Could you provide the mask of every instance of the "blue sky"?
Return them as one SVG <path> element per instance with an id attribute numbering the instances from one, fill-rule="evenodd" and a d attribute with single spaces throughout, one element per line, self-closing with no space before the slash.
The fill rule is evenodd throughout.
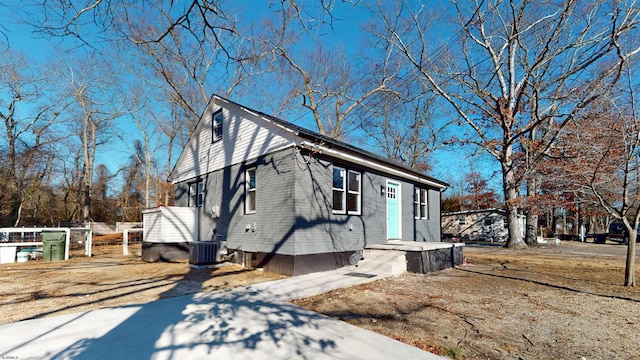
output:
<path id="1" fill-rule="evenodd" d="M 491 186 L 499 190 L 501 182 L 499 176 L 492 176 L 497 168 L 495 162 L 485 156 L 469 158 L 469 153 L 475 149 L 464 151 L 459 148 L 455 149 L 448 148 L 436 152 L 433 156 L 433 169 L 430 175 L 450 183 L 454 188 L 448 191 L 456 192 L 462 180 L 472 167 L 489 179 Z M 333 31 L 325 33 L 322 37 L 328 45 L 340 45 L 355 59 L 355 53 L 360 45 L 361 39 L 360 25 L 367 20 L 366 11 L 358 9 L 354 10 L 350 5 L 337 2 L 334 14 Z M 10 17 L 11 12 L 0 9 L 0 22 L 12 48 L 26 53 L 34 64 L 41 63 L 47 59 L 52 46 L 60 43 L 59 39 L 49 40 L 36 36 L 28 26 L 16 24 Z M 97 154 L 96 163 L 105 163 L 111 171 L 115 172 L 129 160 L 130 148 L 119 140 L 115 139 L 101 151 Z M 250 18 L 256 19 L 269 12 L 265 2 L 258 2 L 253 1 L 244 3 L 249 10 L 240 15 Z M 123 117 L 118 120 L 118 127 L 120 133 L 139 138 L 139 131 L 130 118 Z M 295 119 L 297 124 L 315 130 L 315 126 L 312 118 L 308 115 L 299 120 Z M 160 160 L 158 164 L 164 164 L 166 160 Z M 448 34 L 442 34 L 445 40 Z M 245 104 L 251 107 L 256 107 L 251 104 Z M 263 6 L 255 6 L 256 2 Z"/>

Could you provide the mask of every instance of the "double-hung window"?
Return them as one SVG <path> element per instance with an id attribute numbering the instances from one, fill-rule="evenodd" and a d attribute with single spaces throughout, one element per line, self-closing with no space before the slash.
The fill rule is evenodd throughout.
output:
<path id="1" fill-rule="evenodd" d="M 337 167 L 333 167 L 333 184 L 332 188 L 333 192 L 333 212 L 339 214 L 346 214 L 361 215 L 361 195 L 362 191 L 361 180 L 361 175 L 359 172 Z"/>
<path id="2" fill-rule="evenodd" d="M 346 213 L 345 200 L 346 196 L 345 191 L 345 169 L 334 167 L 333 172 L 333 213 Z"/>
<path id="3" fill-rule="evenodd" d="M 201 207 L 203 203 L 204 197 L 204 185 L 203 181 L 198 181 L 189 184 L 189 192 L 188 207 Z"/>
<path id="4" fill-rule="evenodd" d="M 359 215 L 361 212 L 361 175 L 359 172 L 348 170 L 348 179 L 347 206 L 347 210 L 349 214 L 354 214 Z"/>
<path id="5" fill-rule="evenodd" d="M 245 171 L 245 214 L 252 214 L 256 212 L 256 168 L 250 168 Z"/>
<path id="6" fill-rule="evenodd" d="M 416 187 L 414 197 L 414 213 L 416 219 L 428 219 L 428 190 L 419 188 Z"/>
<path id="7" fill-rule="evenodd" d="M 223 122 L 224 118 L 223 114 L 222 109 L 215 112 L 212 116 L 212 143 L 221 140 L 223 136 Z"/>

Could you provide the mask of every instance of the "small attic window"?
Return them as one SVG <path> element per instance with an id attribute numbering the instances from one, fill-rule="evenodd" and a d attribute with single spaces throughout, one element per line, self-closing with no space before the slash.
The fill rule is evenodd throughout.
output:
<path id="1" fill-rule="evenodd" d="M 220 109 L 212 115 L 212 143 L 216 142 L 222 139 L 223 131 L 223 116 L 222 109 Z"/>

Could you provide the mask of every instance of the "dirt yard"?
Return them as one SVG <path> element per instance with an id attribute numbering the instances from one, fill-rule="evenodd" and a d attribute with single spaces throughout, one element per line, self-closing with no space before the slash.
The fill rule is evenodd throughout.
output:
<path id="1" fill-rule="evenodd" d="M 337 291 L 295 302 L 303 306 L 400 340 L 435 353 L 455 355 L 468 359 L 537 359 L 542 358 L 575 359 L 640 359 L 640 288 L 623 288 L 624 246 L 586 244 L 565 242 L 561 245 L 521 251 L 513 251 L 495 247 L 468 247 L 464 249 L 467 265 L 428 275 L 410 274 Z M 102 247 L 93 258 L 78 256 L 66 262 L 47 263 L 40 261 L 0 265 L 0 323 L 4 323 L 106 307 L 149 302 L 157 299 L 244 285 L 274 279 L 276 275 L 229 266 L 213 269 L 195 270 L 182 263 L 143 263 L 138 256 L 117 255 L 121 248 Z"/>
<path id="2" fill-rule="evenodd" d="M 133 246 L 128 256 L 121 255 L 122 246 L 102 245 L 94 247 L 95 256 L 89 258 L 82 256 L 80 251 L 68 261 L 46 262 L 42 260 L 0 265 L 0 324 L 17 321 L 130 304 L 141 304 L 155 300 L 200 292 L 212 291 L 251 284 L 280 278 L 279 275 L 267 273 L 258 270 L 248 271 L 237 265 L 222 266 L 216 269 L 192 269 L 185 263 L 145 263 L 140 258 L 140 245 Z"/>
<path id="3" fill-rule="evenodd" d="M 640 288 L 623 288 L 624 245 L 600 245 L 565 242 L 561 245 L 517 251 L 493 247 L 467 247 L 463 250 L 468 263 L 458 268 L 427 275 L 410 274 L 337 291 L 294 302 L 305 307 L 439 354 L 468 359 L 640 359 Z"/>

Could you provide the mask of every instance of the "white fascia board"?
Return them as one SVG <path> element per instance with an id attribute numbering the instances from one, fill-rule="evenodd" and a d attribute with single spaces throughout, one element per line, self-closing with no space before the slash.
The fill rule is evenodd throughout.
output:
<path id="1" fill-rule="evenodd" d="M 424 184 L 441 189 L 446 189 L 446 186 L 441 185 L 426 178 L 390 167 L 376 161 L 373 161 L 357 156 L 341 151 L 336 150 L 320 145 L 304 141 L 300 142 L 301 147 L 327 154 L 334 157 L 367 167 L 379 170 L 385 173 L 392 174 Z"/>
<path id="2" fill-rule="evenodd" d="M 236 106 L 240 108 L 245 112 L 254 116 L 266 122 L 286 131 L 291 134 L 298 135 L 298 132 L 295 130 L 273 121 L 261 114 L 259 114 L 246 107 L 239 104 L 233 103 L 233 104 L 229 101 L 225 99 L 216 96 L 216 98 L 219 102 L 223 102 L 229 105 Z"/>

